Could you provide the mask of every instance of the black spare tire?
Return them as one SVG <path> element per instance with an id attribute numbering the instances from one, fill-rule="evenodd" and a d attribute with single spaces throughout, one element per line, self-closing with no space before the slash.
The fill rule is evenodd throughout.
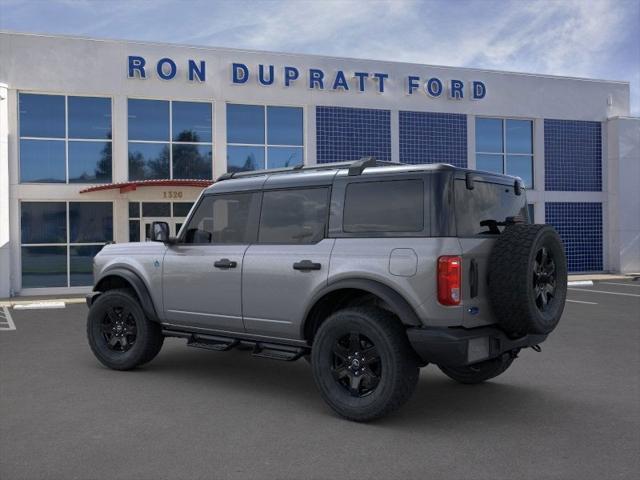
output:
<path id="1" fill-rule="evenodd" d="M 563 312 L 567 290 L 567 263 L 563 243 L 555 229 L 551 225 L 529 224 L 514 224 L 506 227 L 499 236 L 491 252 L 488 273 L 490 303 L 501 327 L 510 337 L 518 337 L 528 334 L 548 334 L 556 327 Z"/>

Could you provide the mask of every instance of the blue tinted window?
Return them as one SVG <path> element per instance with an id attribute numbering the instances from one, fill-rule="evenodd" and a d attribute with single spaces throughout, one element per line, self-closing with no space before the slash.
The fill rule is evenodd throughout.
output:
<path id="1" fill-rule="evenodd" d="M 210 103 L 190 102 L 172 102 L 172 127 L 173 141 L 186 142 L 212 142 L 212 108 Z"/>
<path id="2" fill-rule="evenodd" d="M 66 231 L 66 206 L 64 202 L 21 202 L 21 240 L 23 244 L 48 243 L 66 243 L 67 234 Z"/>
<path id="3" fill-rule="evenodd" d="M 227 143 L 255 144 L 265 144 L 264 106 L 249 105 L 227 104 Z"/>
<path id="4" fill-rule="evenodd" d="M 497 173 L 503 173 L 503 156 L 499 154 L 477 154 L 476 161 L 476 169 L 478 170 Z"/>
<path id="5" fill-rule="evenodd" d="M 494 153 L 499 153 L 503 152 L 503 128 L 501 119 L 481 118 L 476 118 L 476 152 Z"/>
<path id="6" fill-rule="evenodd" d="M 22 139 L 20 142 L 20 182 L 52 182 L 54 183 L 65 182 L 65 142 L 60 140 L 28 140 Z"/>
<path id="7" fill-rule="evenodd" d="M 140 220 L 130 220 L 129 223 L 129 242 L 139 242 L 140 240 Z"/>
<path id="8" fill-rule="evenodd" d="M 171 217 L 171 204 L 167 202 L 143 202 L 142 205 L 142 217 Z"/>
<path id="9" fill-rule="evenodd" d="M 289 167 L 301 164 L 303 163 L 303 147 L 268 147 L 268 168 L 274 168 Z"/>
<path id="10" fill-rule="evenodd" d="M 523 181 L 526 187 L 530 188 L 533 184 L 533 172 L 532 157 L 528 155 L 507 155 L 506 162 L 506 174 L 520 177 Z"/>
<path id="11" fill-rule="evenodd" d="M 89 286 L 93 285 L 93 259 L 103 247 L 102 245 L 94 245 L 90 246 L 71 246 L 69 250 L 70 256 L 70 286 Z"/>
<path id="12" fill-rule="evenodd" d="M 165 101 L 134 99 L 128 99 L 128 134 L 129 140 L 146 140 L 169 141 L 169 102 Z"/>
<path id="13" fill-rule="evenodd" d="M 303 145 L 303 109 L 296 107 L 285 107 L 269 106 L 267 109 L 267 124 L 268 144 L 273 145 Z"/>
<path id="14" fill-rule="evenodd" d="M 532 121 L 526 120 L 506 120 L 506 153 L 515 153 L 530 154 L 533 152 L 532 141 Z"/>
<path id="15" fill-rule="evenodd" d="M 69 217 L 70 243 L 80 243 L 107 242 L 113 240 L 113 212 L 112 203 L 108 202 L 69 202 Z"/>
<path id="16" fill-rule="evenodd" d="M 128 162 L 129 164 L 129 180 L 164 179 L 169 178 L 169 143 L 139 143 L 129 142 Z"/>
<path id="17" fill-rule="evenodd" d="M 22 247 L 21 251 L 22 275 L 22 287 L 27 288 L 50 287 L 67 287 L 67 246 L 39 246 L 37 247 Z"/>
<path id="18" fill-rule="evenodd" d="M 535 205 L 533 204 L 527 204 L 527 209 L 529 218 L 529 222 L 533 224 L 534 222 L 535 224 Z"/>
<path id="19" fill-rule="evenodd" d="M 260 169 L 265 169 L 264 147 L 228 146 L 227 151 L 227 172 L 246 171 Z"/>
<path id="20" fill-rule="evenodd" d="M 211 146 L 207 145 L 183 144 L 172 144 L 173 160 L 173 178 L 180 179 L 212 179 L 212 151 Z"/>
<path id="21" fill-rule="evenodd" d="M 111 142 L 87 142 L 69 141 L 68 146 L 68 170 L 70 183 L 107 183 L 111 182 L 112 176 L 112 146 Z"/>
<path id="22" fill-rule="evenodd" d="M 20 93 L 19 100 L 20 137 L 34 137 L 65 138 L 65 96 L 51 95 L 27 94 Z"/>
<path id="23" fill-rule="evenodd" d="M 139 202 L 129 202 L 129 217 L 132 218 L 139 218 L 140 216 L 140 206 Z"/>
<path id="24" fill-rule="evenodd" d="M 68 106 L 68 138 L 98 139 L 111 139 L 111 101 L 109 98 L 93 97 L 75 97 L 71 96 L 67 98 Z"/>

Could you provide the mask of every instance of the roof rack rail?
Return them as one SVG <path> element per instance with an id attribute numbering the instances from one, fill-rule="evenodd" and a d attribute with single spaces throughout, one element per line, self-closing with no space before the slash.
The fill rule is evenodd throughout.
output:
<path id="1" fill-rule="evenodd" d="M 374 158 L 376 157 L 364 157 L 358 160 L 346 162 L 336 162 L 323 164 L 311 165 L 298 164 L 294 166 L 290 167 L 240 172 L 227 172 L 219 176 L 216 180 L 216 182 L 232 179 L 264 175 L 278 173 L 291 173 L 301 171 L 308 171 L 331 170 L 348 168 L 349 175 L 360 175 L 366 167 L 403 165 L 395 162 L 381 161 Z"/>

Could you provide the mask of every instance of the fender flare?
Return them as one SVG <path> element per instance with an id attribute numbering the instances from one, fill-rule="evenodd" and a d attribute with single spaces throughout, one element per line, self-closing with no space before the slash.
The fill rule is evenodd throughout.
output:
<path id="1" fill-rule="evenodd" d="M 304 337 L 304 332 L 311 312 L 318 302 L 326 295 L 334 291 L 345 289 L 356 289 L 365 291 L 375 295 L 384 301 L 393 311 L 399 318 L 402 323 L 407 326 L 422 326 L 422 323 L 413 308 L 405 298 L 394 289 L 378 281 L 369 279 L 357 278 L 340 280 L 329 284 L 317 293 L 312 299 L 308 308 L 306 309 L 301 327 L 301 333 Z"/>
<path id="2" fill-rule="evenodd" d="M 134 290 L 140 302 L 140 304 L 146 316 L 151 320 L 159 323 L 159 319 L 148 289 L 146 285 L 139 275 L 133 271 L 129 269 L 121 267 L 116 267 L 102 272 L 101 276 L 96 282 L 93 291 L 99 293 L 91 298 L 92 303 L 102 292 L 100 289 L 100 284 L 109 277 L 119 277 L 126 281 Z"/>

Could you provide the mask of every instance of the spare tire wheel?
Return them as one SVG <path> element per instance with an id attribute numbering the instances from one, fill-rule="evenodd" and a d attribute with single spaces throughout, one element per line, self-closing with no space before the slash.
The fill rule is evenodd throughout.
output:
<path id="1" fill-rule="evenodd" d="M 538 334 L 548 334 L 556 327 L 563 312 L 567 290 L 567 264 L 563 243 L 555 229 L 551 225 L 529 224 L 513 224 L 506 227 L 497 239 L 491 253 L 488 271 L 489 297 L 491 305 L 501 327 L 510 337 L 519 337 L 529 333 Z"/>

